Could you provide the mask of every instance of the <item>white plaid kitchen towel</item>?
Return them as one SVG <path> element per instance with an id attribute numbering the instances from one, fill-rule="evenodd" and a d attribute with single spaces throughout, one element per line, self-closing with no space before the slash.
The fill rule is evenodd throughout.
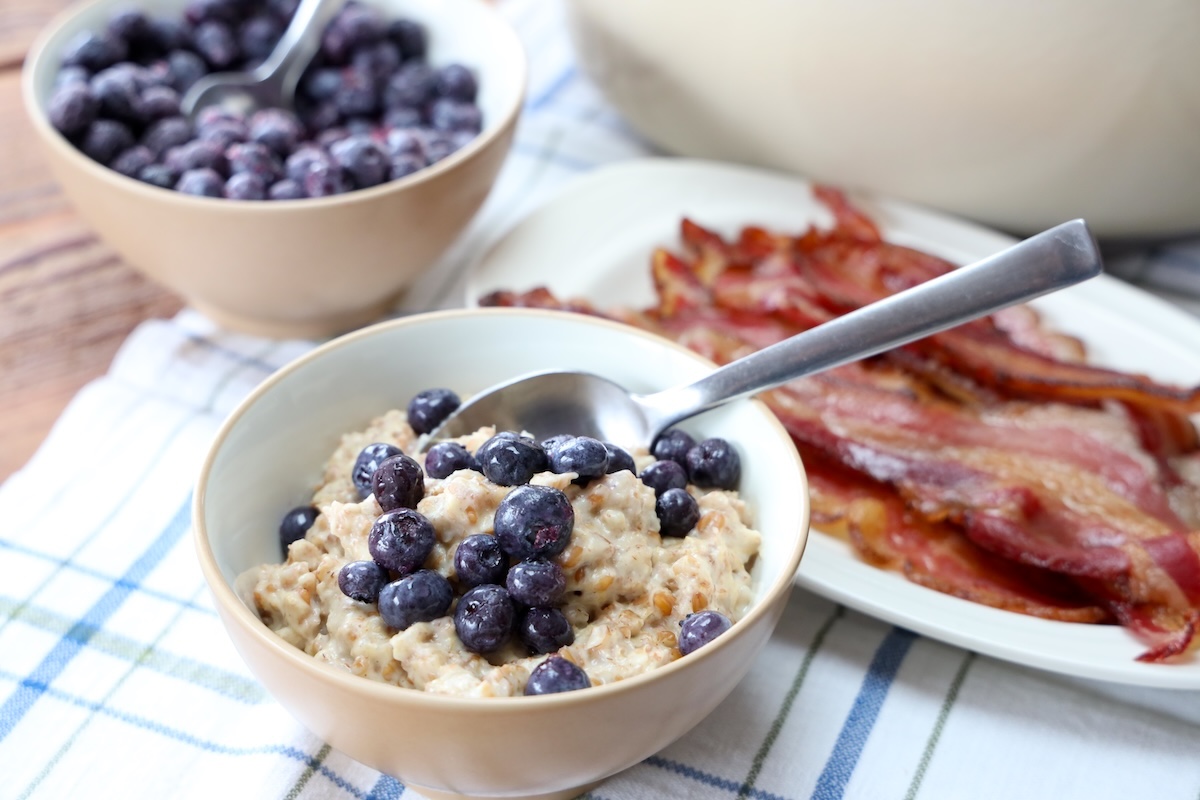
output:
<path id="1" fill-rule="evenodd" d="M 262 379 L 313 344 L 259 340 L 222 331 L 191 310 L 171 320 L 146 322 L 130 336 L 106 376 L 81 390 L 32 461 L 0 489 L 0 798 L 414 798 L 402 784 L 336 752 L 291 720 L 244 668 L 218 623 L 194 558 L 188 527 L 190 492 L 203 455 L 222 418 Z M 743 683 L 707 720 L 680 741 L 589 793 L 594 800 L 677 798 L 783 800 L 857 798 L 1042 798 L 1196 800 L 1200 797 L 1200 693 L 1130 688 L 1057 676 L 982 657 L 877 621 L 798 589 L 776 634 Z M 501 5 L 526 43 L 532 62 L 530 95 L 513 154 L 483 212 L 438 270 L 408 294 L 401 312 L 462 304 L 462 272 L 472 259 L 564 181 L 596 166 L 652 152 L 575 70 L 558 3 L 514 0 Z M 1186 244 L 1128 256 L 1139 274 L 1200 272 L 1200 248 Z"/>

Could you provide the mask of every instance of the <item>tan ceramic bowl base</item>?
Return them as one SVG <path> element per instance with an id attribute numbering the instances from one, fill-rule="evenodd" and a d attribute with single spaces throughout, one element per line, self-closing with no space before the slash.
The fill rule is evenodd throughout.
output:
<path id="1" fill-rule="evenodd" d="M 519 797 L 505 798 L 505 800 L 571 800 L 583 794 L 600 785 L 603 781 L 597 781 L 575 788 L 534 795 L 524 795 Z M 470 796 L 424 788 L 413 784 L 405 784 L 409 788 L 419 793 L 428 800 L 479 800 L 478 796 Z"/>

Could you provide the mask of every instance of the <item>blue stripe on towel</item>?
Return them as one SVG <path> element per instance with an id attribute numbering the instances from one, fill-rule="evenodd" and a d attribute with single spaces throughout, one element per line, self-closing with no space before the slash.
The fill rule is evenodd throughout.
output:
<path id="1" fill-rule="evenodd" d="M 856 698 L 812 795 L 813 800 L 841 800 L 900 666 L 915 639 L 914 633 L 894 627 L 876 651 Z"/>
<path id="2" fill-rule="evenodd" d="M 188 529 L 190 518 L 191 494 L 162 532 L 132 565 L 57 643 L 0 708 L 0 741 L 4 740 L 24 717 L 47 688 L 63 671 L 86 644 L 117 610 L 127 598 L 162 560 Z"/>

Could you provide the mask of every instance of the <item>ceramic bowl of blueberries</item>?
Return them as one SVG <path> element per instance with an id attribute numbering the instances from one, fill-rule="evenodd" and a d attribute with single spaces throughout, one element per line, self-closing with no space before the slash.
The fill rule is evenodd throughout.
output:
<path id="1" fill-rule="evenodd" d="M 529 309 L 473 309 L 422 314 L 377 324 L 334 339 L 275 373 L 235 410 L 218 433 L 200 473 L 195 495 L 194 528 L 199 560 L 220 617 L 236 649 L 269 692 L 304 726 L 350 757 L 389 774 L 428 797 L 570 797 L 661 750 L 706 717 L 743 679 L 782 615 L 807 538 L 809 508 L 804 471 L 789 436 L 769 410 L 755 400 L 739 401 L 701 415 L 678 426 L 699 442 L 722 437 L 742 452 L 738 490 L 763 538 L 750 567 L 748 608 L 732 626 L 691 653 L 619 680 L 537 695 L 470 697 L 435 694 L 369 679 L 329 665 L 287 642 L 261 621 L 239 576 L 260 565 L 281 562 L 281 518 L 309 499 L 322 478 L 325 461 L 347 431 L 358 431 L 388 409 L 404 409 L 419 393 L 437 386 L 463 397 L 520 374 L 551 368 L 580 368 L 606 376 L 634 391 L 651 391 L 694 380 L 713 368 L 711 362 L 664 339 L 615 322 L 561 312 Z"/>
<path id="2" fill-rule="evenodd" d="M 127 262 L 173 290 L 221 324 L 240 331 L 271 336 L 326 336 L 375 320 L 452 244 L 485 200 L 507 154 L 525 91 L 526 65 L 523 49 L 510 27 L 488 3 L 466 0 L 349 0 L 323 31 L 320 49 L 300 79 L 293 109 L 265 108 L 246 115 L 211 105 L 187 118 L 179 105 L 188 88 L 207 73 L 250 69 L 272 52 L 298 0 L 96 0 L 65 11 L 41 34 L 24 66 L 24 100 L 53 172 L 82 216 Z"/>

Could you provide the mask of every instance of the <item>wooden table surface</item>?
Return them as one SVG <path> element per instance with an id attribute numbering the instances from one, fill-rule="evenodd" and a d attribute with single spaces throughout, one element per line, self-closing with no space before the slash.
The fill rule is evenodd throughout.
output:
<path id="1" fill-rule="evenodd" d="M 183 304 L 176 296 L 138 275 L 95 236 L 61 192 L 42 157 L 20 98 L 20 70 L 26 51 L 39 31 L 68 0 L 0 0 L 0 481 L 19 469 L 32 455 L 72 396 L 88 381 L 103 374 L 120 344 L 138 323 L 148 318 L 172 316 Z"/>

